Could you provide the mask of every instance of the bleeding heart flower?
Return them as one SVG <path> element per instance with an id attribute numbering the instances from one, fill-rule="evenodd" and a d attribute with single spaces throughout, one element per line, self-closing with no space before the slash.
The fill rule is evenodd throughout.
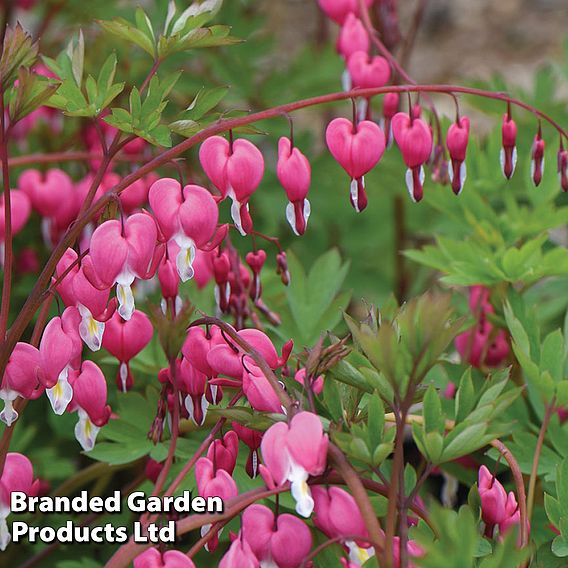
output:
<path id="1" fill-rule="evenodd" d="M 320 375 L 313 379 L 311 383 L 311 388 L 314 394 L 319 395 L 323 391 L 324 383 L 324 375 Z M 305 387 L 306 374 L 307 372 L 306 368 L 302 368 L 297 371 L 294 376 L 294 379 L 304 387 Z"/>
<path id="2" fill-rule="evenodd" d="M 223 469 L 232 475 L 235 468 L 238 454 L 238 442 L 239 438 L 235 432 L 231 430 L 224 435 L 222 439 L 215 439 L 211 444 L 208 449 L 206 457 L 219 469 Z"/>
<path id="3" fill-rule="evenodd" d="M 514 173 L 517 160 L 516 140 L 517 132 L 517 127 L 509 112 L 508 112 L 503 115 L 502 134 L 502 146 L 500 154 L 500 161 L 503 174 L 507 179 L 510 179 Z"/>
<path id="4" fill-rule="evenodd" d="M 78 332 L 80 316 L 76 307 L 67 307 L 61 317 L 55 317 L 46 325 L 39 347 L 41 371 L 39 377 L 40 381 L 47 388 L 46 392 L 54 412 L 59 415 L 64 413 L 73 396 L 73 389 L 68 380 L 69 370 L 79 368 L 82 348 L 82 342 Z"/>
<path id="5" fill-rule="evenodd" d="M 264 172 L 264 159 L 259 149 L 248 140 L 240 139 L 230 142 L 219 136 L 212 136 L 203 143 L 199 152 L 199 156 L 202 167 L 209 178 L 221 193 L 223 198 L 228 197 L 232 199 L 231 215 L 237 228 L 242 235 L 250 233 L 252 229 L 252 220 L 250 216 L 248 201 L 261 182 Z"/>
<path id="6" fill-rule="evenodd" d="M 446 142 L 450 157 L 451 163 L 448 167 L 448 172 L 452 187 L 453 192 L 458 196 L 461 192 L 467 175 L 465 161 L 467 148 L 469 137 L 469 129 L 470 125 L 468 117 L 463 116 L 450 125 L 446 138 Z"/>
<path id="7" fill-rule="evenodd" d="M 196 483 L 199 495 L 205 498 L 212 497 L 219 497 L 225 501 L 233 498 L 238 495 L 238 490 L 235 482 L 231 475 L 223 469 L 216 469 L 212 461 L 203 457 L 196 461 L 195 470 Z"/>
<path id="8" fill-rule="evenodd" d="M 115 305 L 108 306 L 109 289 L 101 290 L 95 287 L 85 275 L 84 266 L 88 266 L 88 270 L 92 271 L 92 259 L 88 255 L 82 259 L 81 264 L 77 263 L 78 255 L 73 249 L 68 248 L 56 266 L 56 273 L 53 282 L 57 281 L 75 262 L 75 266 L 69 270 L 56 287 L 66 306 L 76 306 L 81 316 L 81 322 L 79 326 L 79 333 L 82 339 L 91 350 L 96 351 L 100 349 L 106 321 L 114 311 Z"/>
<path id="9" fill-rule="evenodd" d="M 38 349 L 26 343 L 18 342 L 10 355 L 0 386 L 0 398 L 4 403 L 4 408 L 0 414 L 0 420 L 10 427 L 14 421 L 18 418 L 18 413 L 13 407 L 13 403 L 18 396 L 27 399 L 35 398 L 43 392 L 42 388 L 38 389 L 39 383 L 38 376 L 40 372 L 40 355 Z"/>
<path id="10" fill-rule="evenodd" d="M 311 209 L 310 204 L 306 198 L 308 193 L 311 181 L 311 167 L 305 155 L 297 148 L 292 146 L 291 139 L 281 136 L 278 146 L 277 176 L 285 190 L 289 200 L 286 210 L 286 218 L 296 235 L 304 235 Z"/>
<path id="11" fill-rule="evenodd" d="M 358 16 L 359 14 L 359 0 L 318 0 L 319 5 L 328 17 L 340 25 L 342 25 L 349 14 L 352 13 Z M 368 8 L 373 2 L 373 0 L 364 0 Z"/>
<path id="12" fill-rule="evenodd" d="M 310 530 L 304 522 L 291 514 L 281 514 L 276 516 L 268 507 L 258 504 L 253 504 L 245 509 L 242 516 L 241 534 L 243 539 L 249 544 L 252 551 L 257 558 L 261 562 L 261 566 L 277 566 L 281 568 L 298 568 L 304 559 L 308 556 L 312 546 L 312 538 Z"/>
<path id="13" fill-rule="evenodd" d="M 181 350 L 183 355 L 191 365 L 211 379 L 216 374 L 207 361 L 207 356 L 210 350 L 216 345 L 220 343 L 219 339 L 221 335 L 219 328 L 216 326 L 212 326 L 207 331 L 200 327 L 191 327 L 188 331 L 186 339 Z"/>
<path id="14" fill-rule="evenodd" d="M 63 171 L 59 169 L 53 168 L 44 173 L 34 169 L 25 170 L 20 176 L 18 180 L 18 187 L 28 195 L 32 206 L 39 214 L 45 217 L 52 217 L 58 215 L 63 215 L 62 210 L 75 212 L 75 197 L 73 183 L 70 177 Z"/>
<path id="15" fill-rule="evenodd" d="M 180 279 L 184 282 L 193 277 L 194 273 L 192 265 L 197 248 L 206 248 L 207 243 L 213 238 L 217 227 L 218 217 L 218 207 L 212 196 L 205 188 L 195 185 L 189 185 L 182 189 L 178 181 L 170 178 L 166 178 L 156 181 L 149 190 L 149 201 L 163 235 L 168 241 L 173 240 L 180 248 L 179 252 L 176 257 L 176 265 Z"/>
<path id="16" fill-rule="evenodd" d="M 432 134 L 428 125 L 420 118 L 411 118 L 407 113 L 399 112 L 392 118 L 392 124 L 393 136 L 399 147 L 406 165 L 408 168 L 406 175 L 406 183 L 410 196 L 414 202 L 420 201 L 423 197 L 423 184 L 425 175 L 424 173 L 423 164 L 427 162 L 432 152 Z"/>
<path id="17" fill-rule="evenodd" d="M 231 426 L 238 436 L 240 440 L 244 442 L 249 448 L 249 454 L 246 465 L 247 474 L 254 479 L 258 473 L 258 452 L 262 439 L 262 432 L 248 428 L 236 422 L 232 422 Z"/>
<path id="18" fill-rule="evenodd" d="M 23 455 L 18 453 L 11 452 L 7 453 L 3 471 L 0 480 L 0 551 L 4 551 L 9 543 L 11 539 L 6 520 L 11 511 L 10 507 L 11 495 L 12 492 L 23 492 L 29 496 L 36 496 L 39 489 L 39 480 L 33 480 L 33 468 L 29 459 Z"/>
<path id="19" fill-rule="evenodd" d="M 130 361 L 148 345 L 153 335 L 153 327 L 147 315 L 141 311 L 135 310 L 129 320 L 123 320 L 117 312 L 107 321 L 102 344 L 106 350 L 119 360 L 119 368 L 116 380 L 117 385 L 124 393 L 132 387 L 133 380 L 129 365 Z"/>
<path id="20" fill-rule="evenodd" d="M 367 196 L 365 191 L 364 176 L 380 161 L 385 149 L 385 137 L 379 126 L 373 122 L 367 120 L 359 122 L 356 126 L 350 121 L 344 118 L 338 118 L 331 121 L 326 130 L 326 143 L 331 153 L 351 178 L 350 197 L 353 206 L 357 212 L 364 210 L 367 205 Z"/>
<path id="21" fill-rule="evenodd" d="M 258 560 L 252 551 L 249 544 L 241 538 L 237 538 L 232 543 L 228 551 L 221 559 L 219 563 L 219 568 L 259 568 L 260 565 Z"/>
<path id="22" fill-rule="evenodd" d="M 347 67 L 354 87 L 363 88 L 369 88 L 382 87 L 389 82 L 391 74 L 391 70 L 389 62 L 384 57 L 378 56 L 370 57 L 367 51 L 357 51 L 351 54 L 347 62 Z"/>
<path id="23" fill-rule="evenodd" d="M 531 150 L 531 177 L 536 188 L 541 183 L 544 170 L 545 160 L 544 155 L 545 147 L 545 143 L 542 137 L 541 129 L 539 125 L 539 130 L 535 136 Z"/>
<path id="24" fill-rule="evenodd" d="M 158 180 L 158 175 L 151 173 L 134 182 L 120 193 L 119 198 L 125 213 L 130 214 L 144 205 L 148 200 L 149 188 Z"/>
<path id="25" fill-rule="evenodd" d="M 73 397 L 70 408 L 78 412 L 79 420 L 75 428 L 75 436 L 85 451 L 89 451 L 93 449 L 100 428 L 106 424 L 110 418 L 111 410 L 107 403 L 107 386 L 105 377 L 99 367 L 93 361 L 87 360 L 82 363 L 80 372 L 73 380 Z"/>
<path id="26" fill-rule="evenodd" d="M 355 14 L 349 13 L 346 17 L 339 34 L 336 47 L 339 54 L 347 61 L 352 54 L 358 51 L 368 53 L 370 48 L 370 39 L 363 23 Z"/>
<path id="27" fill-rule="evenodd" d="M 247 363 L 246 369 L 242 374 L 242 386 L 243 392 L 251 406 L 256 410 L 262 412 L 267 412 L 280 413 L 283 411 L 281 402 L 277 394 L 260 368 L 253 364 Z"/>
<path id="28" fill-rule="evenodd" d="M 385 134 L 387 147 L 391 146 L 393 137 L 392 134 L 392 119 L 398 111 L 400 101 L 400 97 L 398 93 L 386 93 L 383 98 L 381 126 Z"/>
<path id="29" fill-rule="evenodd" d="M 31 212 L 31 205 L 28 196 L 22 191 L 10 189 L 11 232 L 13 236 L 20 232 L 25 225 Z M 5 224 L 5 206 L 4 193 L 0 197 L 0 261 L 3 265 L 4 259 Z"/>
<path id="30" fill-rule="evenodd" d="M 561 141 L 557 156 L 557 169 L 559 180 L 561 187 L 564 192 L 568 192 L 568 151 L 564 149 L 562 141 Z"/>
<path id="31" fill-rule="evenodd" d="M 481 501 L 481 508 L 482 518 L 488 527 L 487 535 L 491 535 L 493 531 L 493 527 L 503 522 L 508 516 L 506 508 L 507 500 L 507 493 L 502 485 L 489 471 L 483 464 L 479 470 L 478 483 L 478 489 Z"/>
<path id="32" fill-rule="evenodd" d="M 157 231 L 156 225 L 152 217 L 143 213 L 137 213 L 127 218 L 123 225 L 117 220 L 109 220 L 98 226 L 91 237 L 90 250 L 93 271 L 103 287 L 109 287 L 117 283 L 117 296 L 119 304 L 118 312 L 126 321 L 131 318 L 135 308 L 134 299 L 131 288 L 135 278 L 146 279 L 150 278 L 156 270 L 157 258 L 155 258 Z"/>
<path id="33" fill-rule="evenodd" d="M 309 475 L 318 475 L 325 471 L 328 443 L 328 436 L 324 434 L 322 425 L 318 416 L 309 412 L 301 412 L 293 416 L 289 424 L 279 422 L 270 427 L 265 433 L 261 445 L 261 451 L 265 466 L 277 485 L 281 485 L 286 481 L 290 481 L 292 495 L 296 501 L 296 512 L 306 518 L 310 516 L 314 506 L 314 502 L 307 481 Z"/>
<path id="34" fill-rule="evenodd" d="M 315 486 L 311 489 L 314 502 L 314 525 L 331 538 L 342 538 L 349 551 L 350 560 L 360 567 L 368 558 L 374 555 L 374 551 L 370 544 L 364 540 L 351 538 L 354 534 L 363 537 L 369 536 L 363 519 L 354 498 L 346 491 L 337 487 L 326 488 Z"/>
<path id="35" fill-rule="evenodd" d="M 176 550 L 166 550 L 163 554 L 157 549 L 152 547 L 146 550 L 135 558 L 133 562 L 134 568 L 195 568 L 195 564 L 193 562 L 188 556 L 181 552 Z"/>

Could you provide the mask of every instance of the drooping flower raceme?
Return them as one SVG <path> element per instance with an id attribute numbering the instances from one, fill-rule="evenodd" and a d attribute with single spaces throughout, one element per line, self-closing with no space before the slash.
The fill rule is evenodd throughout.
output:
<path id="1" fill-rule="evenodd" d="M 261 451 L 265 468 L 262 470 L 270 483 L 270 476 L 276 485 L 281 485 L 286 481 L 290 481 L 292 495 L 296 501 L 296 509 L 297 513 L 307 518 L 313 512 L 314 502 L 307 482 L 309 475 L 320 475 L 325 470 L 328 444 L 328 436 L 324 434 L 321 422 L 317 415 L 307 412 L 300 412 L 292 418 L 289 425 L 283 422 L 279 422 L 270 427 L 264 435 L 261 445 Z"/>

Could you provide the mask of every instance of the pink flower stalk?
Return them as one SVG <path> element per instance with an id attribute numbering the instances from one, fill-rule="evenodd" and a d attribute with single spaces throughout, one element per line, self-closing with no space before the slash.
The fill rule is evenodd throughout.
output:
<path id="1" fill-rule="evenodd" d="M 14 236 L 22 230 L 29 218 L 31 211 L 31 205 L 28 196 L 23 192 L 19 190 L 10 189 L 11 228 L 12 236 Z M 0 264 L 4 264 L 5 221 L 5 216 L 4 193 L 0 197 Z"/>
<path id="2" fill-rule="evenodd" d="M 238 454 L 238 437 L 236 433 L 231 430 L 224 435 L 222 439 L 215 439 L 211 444 L 208 449 L 206 457 L 219 469 L 223 469 L 232 475 L 235 468 Z"/>
<path id="3" fill-rule="evenodd" d="M 61 317 L 54 317 L 46 326 L 41 340 L 39 350 L 41 371 L 39 375 L 39 380 L 47 388 L 46 393 L 54 412 L 59 415 L 64 413 L 73 396 L 73 388 L 68 380 L 69 370 L 79 368 L 82 349 L 82 342 L 78 332 L 80 316 L 76 307 L 67 307 Z"/>
<path id="4" fill-rule="evenodd" d="M 245 468 L 248 476 L 254 479 L 258 473 L 258 450 L 260 447 L 262 439 L 262 432 L 248 428 L 236 422 L 232 422 L 232 428 L 236 433 L 241 441 L 242 441 L 249 447 L 249 454 Z"/>
<path id="5" fill-rule="evenodd" d="M 517 132 L 517 127 L 509 112 L 508 112 L 503 115 L 502 134 L 502 146 L 500 154 L 500 161 L 503 174 L 507 179 L 510 179 L 514 173 L 517 160 L 516 140 Z"/>
<path id="6" fill-rule="evenodd" d="M 114 311 L 115 305 L 108 306 L 109 289 L 101 290 L 92 285 L 85 275 L 84 266 L 89 266 L 92 271 L 92 259 L 87 255 L 66 274 L 56 287 L 66 306 L 76 306 L 81 316 L 81 322 L 79 326 L 79 336 L 91 350 L 96 351 L 100 349 L 106 321 Z M 67 270 L 73 264 L 77 262 L 78 256 L 74 249 L 68 248 L 57 264 L 55 277 L 51 281 L 56 282 Z"/>
<path id="7" fill-rule="evenodd" d="M 287 195 L 289 200 L 286 210 L 286 219 L 297 236 L 303 235 L 306 229 L 311 210 L 310 202 L 306 199 L 311 181 L 311 168 L 308 159 L 298 148 L 293 146 L 292 141 L 286 137 L 280 137 L 278 149 L 277 176 Z"/>
<path id="8" fill-rule="evenodd" d="M 197 487 L 199 495 L 205 498 L 212 497 L 219 497 L 225 501 L 233 498 L 238 495 L 238 490 L 232 475 L 223 469 L 216 468 L 210 459 L 203 457 L 197 460 L 195 467 L 195 474 Z"/>
<path id="9" fill-rule="evenodd" d="M 320 375 L 312 380 L 311 387 L 315 395 L 319 395 L 323 391 L 324 383 L 324 375 Z M 307 369 L 303 368 L 297 371 L 294 376 L 294 379 L 304 387 L 305 387 L 305 382 Z"/>
<path id="10" fill-rule="evenodd" d="M 90 254 L 94 276 L 99 280 L 101 288 L 108 288 L 117 283 L 118 312 L 123 319 L 128 320 L 132 317 L 135 307 L 134 298 L 131 287 L 135 278 L 146 279 L 150 278 L 156 270 L 157 258 L 155 258 L 157 231 L 156 225 L 152 217 L 143 213 L 138 213 L 131 216 L 122 224 L 117 220 L 110 220 L 99 225 L 92 235 L 90 245 Z"/>
<path id="11" fill-rule="evenodd" d="M 129 362 L 148 345 L 153 335 L 153 327 L 147 315 L 141 311 L 135 310 L 129 320 L 122 319 L 117 311 L 107 322 L 102 344 L 108 352 L 119 360 L 119 368 L 116 379 L 118 388 L 125 392 L 133 386 L 133 378 L 130 369 Z"/>
<path id="12" fill-rule="evenodd" d="M 273 480 L 278 486 L 290 480 L 292 495 L 296 501 L 296 512 L 306 518 L 310 516 L 314 507 L 314 502 L 307 482 L 309 475 L 320 475 L 325 470 L 328 444 L 328 436 L 324 434 L 321 422 L 317 415 L 305 411 L 294 415 L 289 424 L 279 422 L 270 427 L 264 435 L 261 445 L 261 451 L 264 463 Z"/>
<path id="13" fill-rule="evenodd" d="M 237 538 L 232 543 L 229 549 L 219 562 L 219 568 L 260 568 L 260 563 L 252 551 L 248 542 L 241 538 Z"/>
<path id="14" fill-rule="evenodd" d="M 69 407 L 78 412 L 79 420 L 74 430 L 75 436 L 85 452 L 93 449 L 100 428 L 106 424 L 110 418 L 111 410 L 107 403 L 107 387 L 106 380 L 100 368 L 93 361 L 85 360 L 82 365 L 79 373 L 73 380 L 73 398 Z"/>
<path id="15" fill-rule="evenodd" d="M 192 278 L 194 274 L 193 263 L 197 249 L 207 248 L 207 244 L 213 237 L 216 231 L 218 219 L 218 207 L 212 195 L 205 188 L 195 185 L 187 185 L 182 189 L 178 181 L 170 178 L 166 178 L 156 181 L 149 190 L 149 201 L 161 231 L 166 240 L 175 242 L 179 247 L 179 252 L 176 257 L 176 266 L 180 279 L 184 282 Z"/>
<path id="16" fill-rule="evenodd" d="M 40 372 L 40 355 L 38 349 L 26 343 L 18 342 L 10 355 L 0 386 L 0 398 L 4 403 L 4 408 L 0 414 L 0 420 L 10 427 L 14 421 L 18 418 L 18 413 L 13 407 L 13 403 L 19 396 L 25 399 L 30 399 L 37 398 L 43 391 L 42 387 L 38 389 L 39 383 L 38 377 Z"/>
<path id="17" fill-rule="evenodd" d="M 359 17 L 359 5 L 358 0 L 318 0 L 318 3 L 323 12 L 331 19 L 340 25 L 342 25 L 349 14 L 352 13 Z M 373 3 L 373 0 L 365 0 L 367 7 Z"/>
<path id="18" fill-rule="evenodd" d="M 355 14 L 349 13 L 346 17 L 340 31 L 336 45 L 338 53 L 347 61 L 352 54 L 358 51 L 368 53 L 370 48 L 370 39 L 363 23 Z"/>
<path id="19" fill-rule="evenodd" d="M 369 88 L 382 87 L 389 82 L 391 75 L 391 70 L 389 62 L 383 56 L 370 56 L 367 51 L 357 51 L 351 54 L 347 62 L 347 68 L 351 77 L 353 87 L 364 88 Z"/>
<path id="20" fill-rule="evenodd" d="M 242 235 L 250 234 L 252 228 L 252 220 L 250 216 L 248 201 L 259 185 L 264 174 L 264 159 L 259 149 L 248 140 L 240 139 L 230 142 L 219 136 L 212 136 L 202 144 L 199 153 L 199 158 L 203 169 L 208 177 L 221 193 L 222 198 L 230 197 L 232 201 L 231 215 L 237 228 Z"/>
<path id="21" fill-rule="evenodd" d="M 0 551 L 4 551 L 9 543 L 11 539 L 6 520 L 11 511 L 10 509 L 11 493 L 16 491 L 23 492 L 29 496 L 36 496 L 39 489 L 39 480 L 33 480 L 33 468 L 29 459 L 23 455 L 18 453 L 10 452 L 7 453 L 3 471 L 0 480 Z"/>
<path id="22" fill-rule="evenodd" d="M 135 558 L 133 562 L 134 568 L 196 568 L 194 563 L 185 553 L 175 550 L 166 550 L 163 554 L 156 548 L 153 547 L 146 550 Z"/>
<path id="23" fill-rule="evenodd" d="M 312 538 L 310 530 L 304 522 L 291 514 L 281 514 L 275 517 L 274 513 L 266 506 L 258 504 L 253 504 L 246 508 L 242 515 L 241 536 L 249 544 L 252 551 L 263 566 L 277 566 L 281 568 L 298 568 L 310 552 L 312 545 Z"/>
<path id="24" fill-rule="evenodd" d="M 540 128 L 535 136 L 531 150 L 531 178 L 536 188 L 541 183 L 544 170 L 545 160 L 544 156 L 545 146 L 545 142 L 542 137 L 541 128 Z"/>
<path id="25" fill-rule="evenodd" d="M 385 134 L 387 147 L 390 147 L 393 138 L 392 133 L 392 119 L 398 111 L 400 101 L 400 97 L 398 93 L 386 93 L 383 98 L 382 114 L 381 125 Z"/>
<path id="26" fill-rule="evenodd" d="M 564 149 L 562 141 L 557 155 L 557 169 L 559 180 L 561 187 L 564 192 L 568 192 L 568 151 Z"/>
<path id="27" fill-rule="evenodd" d="M 448 172 L 453 192 L 457 195 L 461 194 L 467 173 L 465 161 L 469 135 L 470 123 L 468 117 L 457 118 L 449 127 L 446 139 L 446 143 L 449 153 L 451 162 L 448 166 Z"/>
<path id="28" fill-rule="evenodd" d="M 420 118 L 411 118 L 407 113 L 399 112 L 393 117 L 392 122 L 393 136 L 398 145 L 408 169 L 406 175 L 406 185 L 411 198 L 415 202 L 420 201 L 423 197 L 423 185 L 425 176 L 423 166 L 429 159 L 432 152 L 432 133 L 428 125 Z"/>
<path id="29" fill-rule="evenodd" d="M 364 210 L 367 205 L 367 196 L 365 191 L 364 176 L 380 161 L 385 149 L 385 137 L 379 126 L 373 122 L 365 120 L 355 125 L 346 118 L 338 118 L 331 121 L 326 130 L 326 142 L 330 152 L 351 178 L 350 195 L 351 203 L 357 212 Z"/>

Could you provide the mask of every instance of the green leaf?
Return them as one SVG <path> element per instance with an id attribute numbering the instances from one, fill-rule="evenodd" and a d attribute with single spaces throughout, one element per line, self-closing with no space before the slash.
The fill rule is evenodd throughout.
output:
<path id="1" fill-rule="evenodd" d="M 370 399 L 367 407 L 368 411 L 368 424 L 369 440 L 371 444 L 371 448 L 373 449 L 379 446 L 383 440 L 384 422 L 384 417 L 385 411 L 383 403 L 378 393 L 374 393 Z"/>
<path id="2" fill-rule="evenodd" d="M 135 44 L 141 48 L 151 56 L 155 57 L 155 46 L 149 37 L 143 32 L 122 18 L 117 18 L 117 19 L 110 21 L 99 20 L 98 23 L 105 31 Z"/>
<path id="3" fill-rule="evenodd" d="M 423 400 L 423 406 L 424 428 L 426 434 L 433 432 L 444 433 L 445 417 L 442 411 L 441 402 L 438 393 L 433 385 L 430 385 L 427 390 Z"/>
<path id="4" fill-rule="evenodd" d="M 564 339 L 561 331 L 557 329 L 546 336 L 541 349 L 540 368 L 541 372 L 548 371 L 553 379 L 557 383 L 562 380 L 564 372 L 565 355 L 564 350 Z"/>

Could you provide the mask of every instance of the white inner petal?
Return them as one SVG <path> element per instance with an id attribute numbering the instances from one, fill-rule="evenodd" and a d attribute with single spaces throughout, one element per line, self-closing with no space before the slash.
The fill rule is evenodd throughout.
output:
<path id="1" fill-rule="evenodd" d="M 55 414 L 62 416 L 73 397 L 73 389 L 68 380 L 68 374 L 69 366 L 67 366 L 60 374 L 57 382 L 54 387 L 45 390 L 53 410 Z"/>

